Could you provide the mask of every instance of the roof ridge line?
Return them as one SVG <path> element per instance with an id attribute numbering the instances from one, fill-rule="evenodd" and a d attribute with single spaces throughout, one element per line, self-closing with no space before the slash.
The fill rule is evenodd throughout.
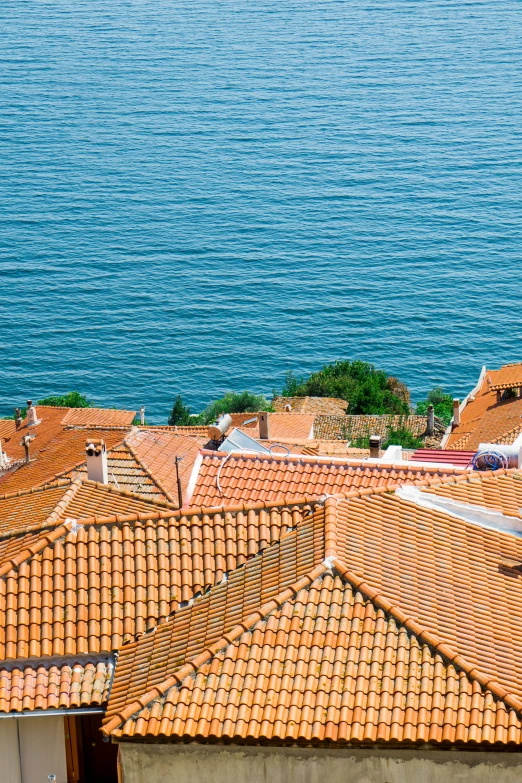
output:
<path id="1" fill-rule="evenodd" d="M 296 597 L 300 590 L 304 589 L 329 570 L 328 565 L 322 562 L 306 574 L 287 587 L 237 624 L 214 643 L 210 645 L 184 664 L 173 674 L 125 707 L 119 712 L 108 720 L 101 728 L 102 733 L 108 735 L 137 712 L 145 707 L 156 698 L 160 697 L 173 687 L 182 683 L 185 678 L 196 671 L 222 649 L 231 644 L 256 624 L 278 609 L 287 601 Z"/>
<path id="2" fill-rule="evenodd" d="M 520 468 L 498 468 L 500 469 L 489 471 L 481 471 L 477 470 L 467 471 L 460 473 L 452 474 L 435 482 L 431 482 L 430 486 L 435 487 L 451 484 L 469 482 L 476 479 L 483 481 L 491 476 L 495 476 L 521 474 Z M 420 481 L 416 486 L 421 486 Z"/>
<path id="3" fill-rule="evenodd" d="M 42 485 L 38 485 L 29 489 L 25 489 L 11 492 L 0 495 L 0 501 L 22 496 L 29 495 L 33 493 L 45 491 L 48 489 L 60 487 L 72 483 L 72 479 L 60 479 L 55 482 Z"/>
<path id="4" fill-rule="evenodd" d="M 71 529 L 71 524 L 67 521 L 38 538 L 37 541 L 27 547 L 12 558 L 5 560 L 0 566 L 0 578 L 5 576 L 10 571 L 19 567 L 23 562 L 39 552 L 47 546 L 52 544 Z"/>
<path id="5" fill-rule="evenodd" d="M 82 482 L 80 476 L 72 480 L 69 489 L 67 489 L 61 499 L 55 506 L 49 515 L 44 521 L 42 526 L 46 526 L 56 521 L 61 518 L 61 512 L 64 511 L 82 486 Z"/>
<path id="6" fill-rule="evenodd" d="M 112 425 L 90 424 L 79 424 L 69 423 L 67 424 L 62 424 L 64 430 L 96 430 L 119 431 L 126 431 L 131 429 L 133 425 L 132 424 L 124 425 Z M 127 411 L 125 412 L 132 413 L 132 411 Z"/>
<path id="7" fill-rule="evenodd" d="M 152 473 L 148 467 L 138 455 L 132 446 L 127 441 L 127 435 L 123 442 L 135 459 L 155 485 L 171 503 L 175 504 L 176 508 L 179 509 L 180 505 L 166 489 L 162 485 L 158 479 Z"/>
<path id="8" fill-rule="evenodd" d="M 496 680 L 485 675 L 476 667 L 469 663 L 459 654 L 432 632 L 426 629 L 383 596 L 381 592 L 373 588 L 350 569 L 336 555 L 332 559 L 333 566 L 341 577 L 345 578 L 347 581 L 381 609 L 390 615 L 409 631 L 413 633 L 421 640 L 433 648 L 439 653 L 481 686 L 489 690 L 493 695 L 518 712 L 522 712 L 522 701 L 516 696 L 509 692 Z"/>
<path id="9" fill-rule="evenodd" d="M 366 468 L 378 470 L 385 470 L 391 467 L 406 468 L 414 472 L 427 474 L 440 472 L 440 466 L 428 466 L 418 463 L 405 464 L 404 460 L 398 467 L 395 461 L 385 462 L 370 462 L 365 459 L 357 459 L 341 456 L 290 454 L 280 454 L 252 452 L 231 452 L 232 456 L 237 459 L 270 460 L 281 462 L 304 462 L 313 464 L 323 463 L 356 468 Z M 203 456 L 212 456 L 224 459 L 230 455 L 225 452 L 214 451 L 202 448 L 201 452 Z M 451 475 L 463 473 L 462 469 L 453 466 Z"/>
<path id="10" fill-rule="evenodd" d="M 104 483 L 88 479 L 80 479 L 84 486 L 93 486 L 111 493 L 116 494 L 134 499 L 144 503 L 148 503 L 152 505 L 160 505 L 168 508 L 172 508 L 173 511 L 177 511 L 179 507 L 161 499 L 150 500 L 150 499 L 145 500 L 143 496 L 124 488 L 121 488 L 111 484 L 104 484 Z"/>

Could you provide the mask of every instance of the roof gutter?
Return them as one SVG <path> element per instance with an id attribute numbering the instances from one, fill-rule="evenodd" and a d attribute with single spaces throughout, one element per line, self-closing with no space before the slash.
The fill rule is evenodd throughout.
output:
<path id="1" fill-rule="evenodd" d="M 50 709 L 29 711 L 25 711 L 18 713 L 0 713 L 0 719 L 17 718 L 43 717 L 58 716 L 84 715 L 91 714 L 104 714 L 106 709 L 97 707 L 95 708 L 56 709 Z"/>

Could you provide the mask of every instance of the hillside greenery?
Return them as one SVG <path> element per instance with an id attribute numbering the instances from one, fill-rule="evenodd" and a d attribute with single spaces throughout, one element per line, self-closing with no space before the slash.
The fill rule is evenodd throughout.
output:
<path id="1" fill-rule="evenodd" d="M 385 371 L 379 370 L 372 364 L 358 360 L 352 361 L 345 360 L 326 365 L 320 370 L 311 374 L 308 378 L 298 378 L 291 372 L 287 373 L 281 396 L 296 397 L 310 396 L 321 397 L 334 397 L 348 401 L 348 414 L 402 414 L 407 415 L 410 411 L 410 395 L 407 386 L 394 377 L 387 375 Z"/>

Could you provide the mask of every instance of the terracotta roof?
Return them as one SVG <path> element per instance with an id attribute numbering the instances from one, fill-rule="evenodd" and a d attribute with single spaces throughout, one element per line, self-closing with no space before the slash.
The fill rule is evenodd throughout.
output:
<path id="1" fill-rule="evenodd" d="M 71 481 L 61 481 L 52 486 L 0 496 L 0 536 L 6 533 L 13 533 L 20 529 L 39 528 L 49 517 L 66 492 L 71 486 Z"/>
<path id="2" fill-rule="evenodd" d="M 107 659 L 76 662 L 72 659 L 68 662 L 41 661 L 36 663 L 24 662 L 7 666 L 0 664 L 0 713 L 10 713 L 31 712 L 41 710 L 90 708 L 106 704 L 113 672 L 113 662 Z"/>
<path id="3" fill-rule="evenodd" d="M 140 461 L 131 447 L 123 443 L 108 452 L 107 459 L 109 485 L 128 492 L 154 502 L 160 501 L 167 502 L 173 505 L 177 505 L 175 498 L 169 495 L 159 482 Z M 87 466 L 85 462 L 66 473 L 70 477 L 78 477 L 85 481 L 87 480 Z"/>
<path id="4" fill-rule="evenodd" d="M 475 471 L 468 474 L 450 479 L 443 483 L 430 485 L 424 491 L 459 502 L 484 507 L 508 516 L 522 518 L 522 471 L 516 469 L 491 472 L 485 472 Z"/>
<path id="5" fill-rule="evenodd" d="M 491 389 L 495 391 L 514 388 L 522 388 L 522 363 L 513 363 L 515 364 L 504 365 L 500 370 L 496 371 L 490 372 L 492 382 Z"/>
<path id="6" fill-rule="evenodd" d="M 190 488 L 185 502 L 186 506 L 215 506 L 242 501 L 272 503 L 289 502 L 302 497 L 318 498 L 325 494 L 344 493 L 359 487 L 370 488 L 408 483 L 416 483 L 451 475 L 460 469 L 454 468 L 426 468 L 419 466 L 396 466 L 362 462 L 356 463 L 334 458 L 295 456 L 235 454 L 227 455 L 220 452 L 203 452 L 201 464 L 194 466 L 198 471 L 192 494 Z M 222 492 L 218 486 L 218 478 Z"/>
<path id="7" fill-rule="evenodd" d="M 155 432 L 159 431 L 170 432 L 181 435 L 196 437 L 203 437 L 208 439 L 208 425 L 202 425 L 178 426 L 156 425 L 140 425 L 140 431 L 146 431 Z"/>
<path id="8" fill-rule="evenodd" d="M 516 371 L 519 375 L 522 370 L 522 365 L 509 365 L 497 371 L 486 371 L 481 387 L 467 402 L 460 414 L 460 424 L 453 429 L 446 443 L 446 448 L 461 450 L 472 450 L 476 451 L 480 443 L 487 442 L 512 443 L 522 431 L 522 398 L 514 398 L 497 401 L 497 381 L 507 377 L 505 370 L 511 375 Z M 510 388 L 510 384 L 506 387 L 501 384 L 501 388 Z"/>
<path id="9" fill-rule="evenodd" d="M 202 438 L 189 437 L 167 431 L 154 431 L 139 429 L 126 438 L 126 444 L 132 448 L 133 453 L 168 493 L 170 497 L 178 501 L 178 495 L 175 462 L 177 458 L 181 458 L 179 465 L 179 474 L 183 493 L 185 493 L 195 460 L 199 456 L 200 448 L 208 442 L 208 437 Z"/>
<path id="10" fill-rule="evenodd" d="M 124 426 L 132 424 L 136 415 L 136 411 L 130 411 L 114 409 L 90 408 L 69 408 L 61 423 L 65 426 L 68 425 L 89 427 L 96 426 Z"/>
<path id="11" fill-rule="evenodd" d="M 522 621 L 519 610 L 522 593 L 521 580 L 499 570 L 499 559 L 506 554 L 522 562 L 522 541 L 510 535 L 482 529 L 439 512 L 428 511 L 383 490 L 374 496 L 357 493 L 345 500 L 327 499 L 325 506 L 223 584 L 184 609 L 154 634 L 147 635 L 122 650 L 103 731 L 117 738 L 159 738 L 175 740 L 218 738 L 265 741 L 338 742 L 521 743 Z"/>
<path id="12" fill-rule="evenodd" d="M 37 413 L 40 423 L 34 427 L 27 427 L 27 419 L 24 420 L 20 429 L 16 431 L 14 420 L 0 421 L 0 436 L 5 444 L 5 450 L 8 456 L 15 459 L 23 458 L 25 453 L 23 448 L 20 444 L 21 438 L 26 434 L 30 433 L 36 436 L 31 445 L 31 453 L 33 457 L 52 440 L 58 436 L 66 426 L 100 427 L 131 426 L 136 412 L 112 409 L 90 408 L 68 408 L 37 405 Z"/>
<path id="13" fill-rule="evenodd" d="M 391 429 L 406 428 L 415 437 L 424 437 L 426 434 L 427 420 L 426 416 L 411 415 L 407 416 L 393 415 L 341 415 L 333 416 L 317 416 L 314 425 L 314 437 L 321 439 L 353 440 L 359 438 L 367 438 L 371 435 L 379 435 L 384 438 L 388 437 Z M 436 421 L 436 427 L 440 440 L 445 430 L 444 426 Z"/>
<path id="14" fill-rule="evenodd" d="M 286 412 L 286 406 L 290 404 L 292 412 L 297 413 L 301 413 L 325 415 L 344 415 L 348 407 L 348 402 L 339 398 L 317 397 L 289 397 L 275 396 L 272 401 L 272 406 L 276 412 Z"/>
<path id="15" fill-rule="evenodd" d="M 322 558 L 324 550 L 324 528 L 311 516 L 296 529 L 282 537 L 280 543 L 266 549 L 243 568 L 231 571 L 227 580 L 189 606 L 180 609 L 173 620 L 158 628 L 155 633 L 144 636 L 141 643 L 128 644 L 123 653 L 122 663 L 118 667 L 118 677 L 112 692 L 108 716 L 115 715 L 128 703 L 157 687 L 172 673 L 215 643 L 264 604 L 303 577 L 306 584 L 310 581 L 307 575 Z"/>
<path id="16" fill-rule="evenodd" d="M 314 421 L 316 417 L 312 414 L 288 413 L 269 413 L 268 415 L 270 440 L 290 439 L 295 440 L 305 439 L 306 440 L 312 437 Z M 245 432 L 253 438 L 259 438 L 259 426 L 257 422 L 246 427 Z M 242 426 L 238 429 L 244 429 Z"/>
<path id="17" fill-rule="evenodd" d="M 303 507 L 260 507 L 243 510 L 238 508 L 220 513 L 185 516 L 177 512 L 158 511 L 153 514 L 112 516 L 94 521 L 82 520 L 80 525 L 67 521 L 39 534 L 22 537 L 23 542 L 16 546 L 17 539 L 8 538 L 10 547 L 0 562 L 0 660 L 57 655 L 72 655 L 110 652 L 166 619 L 178 605 L 221 581 L 225 573 L 233 570 L 275 541 L 310 510 L 310 505 L 303 502 Z"/>
<path id="18" fill-rule="evenodd" d="M 43 447 L 38 447 L 39 433 L 31 445 L 31 456 L 35 455 L 35 459 L 28 464 L 24 464 L 15 471 L 0 478 L 0 493 L 4 494 L 38 487 L 50 482 L 57 477 L 85 462 L 85 440 L 91 437 L 102 438 L 105 442 L 108 450 L 112 449 L 115 445 L 124 439 L 127 429 L 110 429 L 61 429 L 58 434 Z"/>
<path id="19" fill-rule="evenodd" d="M 39 407 L 37 411 L 40 422 L 36 427 L 28 428 L 26 418 L 19 430 L 16 430 L 14 419 L 10 421 L 7 427 L 3 421 L 5 435 L 0 435 L 3 440 L 3 449 L 11 459 L 19 459 L 25 457 L 25 452 L 20 440 L 24 435 L 32 434 L 36 436 L 31 445 L 31 452 L 33 456 L 63 431 L 62 420 L 69 409 L 48 407 Z"/>

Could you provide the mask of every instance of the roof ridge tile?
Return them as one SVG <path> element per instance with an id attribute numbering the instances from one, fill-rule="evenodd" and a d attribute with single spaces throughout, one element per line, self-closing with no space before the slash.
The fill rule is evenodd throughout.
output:
<path id="1" fill-rule="evenodd" d="M 489 690 L 498 698 L 505 702 L 508 707 L 515 709 L 518 713 L 522 713 L 522 701 L 511 693 L 507 692 L 500 683 L 484 674 L 470 664 L 459 654 L 429 630 L 425 629 L 416 621 L 386 599 L 381 594 L 348 568 L 340 559 L 334 557 L 334 566 L 340 576 L 345 579 L 376 605 L 395 619 L 408 630 L 418 636 L 421 641 L 431 646 L 440 654 L 485 688 Z"/>
<path id="2" fill-rule="evenodd" d="M 222 649 L 232 643 L 244 633 L 249 631 L 255 624 L 280 608 L 283 603 L 290 599 L 287 596 L 288 588 L 285 589 L 235 626 L 214 643 L 206 648 L 185 664 L 176 672 L 154 687 L 110 718 L 101 728 L 102 733 L 109 735 L 123 722 L 156 699 L 163 696 L 169 690 L 176 685 L 182 683 L 184 679 L 210 660 L 217 653 Z M 313 583 L 317 578 L 329 570 L 322 562 L 305 576 L 293 583 L 292 588 L 296 595 L 301 590 Z"/>

